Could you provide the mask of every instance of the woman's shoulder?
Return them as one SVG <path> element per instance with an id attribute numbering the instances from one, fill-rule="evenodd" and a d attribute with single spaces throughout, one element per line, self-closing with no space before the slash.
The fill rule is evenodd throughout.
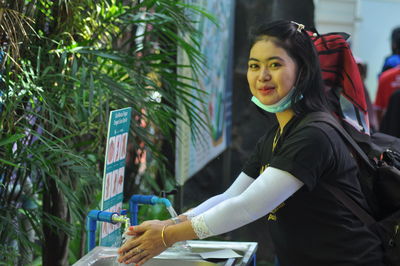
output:
<path id="1" fill-rule="evenodd" d="M 330 139 L 332 138 L 335 133 L 334 130 L 330 130 L 328 125 L 327 130 L 320 129 L 319 125 L 323 125 L 324 126 L 323 122 L 317 122 L 309 125 L 305 125 L 302 129 L 295 132 L 291 135 L 291 138 L 297 138 L 301 140 L 307 140 L 307 142 L 313 143 L 317 144 L 322 142 L 325 143 L 330 143 Z"/>
<path id="2" fill-rule="evenodd" d="M 287 125 L 287 129 L 288 133 L 286 134 L 301 133 L 302 133 L 310 131 L 315 132 L 315 130 L 320 131 L 317 127 L 312 125 L 317 124 L 324 123 L 323 120 L 325 116 L 330 114 L 324 111 L 320 111 L 316 112 L 311 112 L 303 114 L 297 115 L 291 119 Z M 316 113 L 317 117 L 313 116 Z M 324 113 L 324 116 L 320 116 L 323 115 Z"/>
<path id="3" fill-rule="evenodd" d="M 306 114 L 302 116 L 296 117 L 296 121 L 291 125 L 291 128 L 287 138 L 298 141 L 304 141 L 310 144 L 321 145 L 324 143 L 328 145 L 332 145 L 332 141 L 336 136 L 336 130 L 323 121 L 310 123 L 302 124 L 302 120 L 306 118 Z"/>

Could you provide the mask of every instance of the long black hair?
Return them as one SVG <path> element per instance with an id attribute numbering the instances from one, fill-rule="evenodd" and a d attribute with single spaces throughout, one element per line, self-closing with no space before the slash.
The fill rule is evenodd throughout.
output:
<path id="1" fill-rule="evenodd" d="M 277 46 L 284 49 L 293 60 L 297 63 L 298 69 L 298 77 L 295 86 L 295 91 L 292 97 L 292 108 L 296 114 L 302 114 L 317 111 L 326 111 L 328 106 L 324 89 L 319 60 L 315 47 L 307 32 L 303 29 L 301 25 L 294 22 L 283 20 L 278 20 L 259 25 L 253 28 L 250 34 L 250 49 L 255 43 L 268 37 L 274 37 L 269 39 Z"/>

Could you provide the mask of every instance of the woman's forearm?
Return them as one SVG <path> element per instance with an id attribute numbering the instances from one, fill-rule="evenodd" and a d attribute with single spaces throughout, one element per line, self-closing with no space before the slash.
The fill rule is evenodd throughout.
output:
<path id="1" fill-rule="evenodd" d="M 223 193 L 210 198 L 202 203 L 196 207 L 182 214 L 186 216 L 185 219 L 189 218 L 194 217 L 202 213 L 215 206 L 228 199 L 236 196 L 240 194 L 255 180 L 244 173 L 242 171 L 231 186 Z"/>
<path id="2" fill-rule="evenodd" d="M 251 222 L 267 214 L 298 190 L 303 184 L 301 181 L 289 173 L 281 170 L 269 167 L 240 195 L 232 198 L 219 204 L 200 215 L 193 218 L 191 222 L 198 237 L 202 239 L 213 235 L 217 235 L 228 232 Z M 229 219 L 225 218 L 220 217 L 229 217 Z"/>
<path id="3" fill-rule="evenodd" d="M 181 241 L 187 240 L 198 239 L 198 238 L 192 226 L 191 222 L 188 220 L 181 223 L 168 226 L 165 227 L 163 235 L 165 243 L 168 247 L 172 246 L 175 243 Z"/>

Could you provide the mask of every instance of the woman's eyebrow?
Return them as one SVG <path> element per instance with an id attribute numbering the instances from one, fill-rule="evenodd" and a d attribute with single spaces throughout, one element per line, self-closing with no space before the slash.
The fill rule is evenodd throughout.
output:
<path id="1" fill-rule="evenodd" d="M 273 56 L 271 57 L 270 57 L 266 60 L 268 61 L 273 60 L 277 60 L 284 61 L 284 59 L 278 56 Z"/>
<path id="2" fill-rule="evenodd" d="M 278 56 L 273 56 L 268 58 L 267 57 L 266 61 L 275 60 L 285 61 L 280 57 Z M 251 61 L 255 61 L 259 62 L 262 61 L 256 58 L 251 57 L 247 60 Z"/>
<path id="3" fill-rule="evenodd" d="M 248 60 L 249 61 L 255 61 L 260 62 L 260 60 L 255 58 L 250 57 Z"/>

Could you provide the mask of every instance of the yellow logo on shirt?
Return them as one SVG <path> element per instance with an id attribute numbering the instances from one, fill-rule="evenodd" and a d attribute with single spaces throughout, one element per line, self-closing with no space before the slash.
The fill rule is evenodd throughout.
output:
<path id="1" fill-rule="evenodd" d="M 261 167 L 260 172 L 259 170 L 259 175 L 261 175 L 266 169 L 269 165 L 269 163 Z"/>
<path id="2" fill-rule="evenodd" d="M 276 221 L 277 219 L 277 217 L 276 212 L 281 208 L 285 206 L 285 202 L 283 202 L 279 205 L 273 210 L 269 213 L 267 219 L 270 221 Z"/>

